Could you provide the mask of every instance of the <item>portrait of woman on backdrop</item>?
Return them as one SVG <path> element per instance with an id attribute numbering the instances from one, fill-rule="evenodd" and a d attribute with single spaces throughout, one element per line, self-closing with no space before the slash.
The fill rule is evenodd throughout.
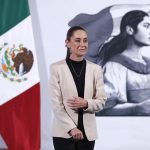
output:
<path id="1" fill-rule="evenodd" d="M 90 38 L 91 37 L 90 41 L 92 49 L 86 56 L 88 59 L 102 66 L 104 73 L 104 77 L 105 89 L 107 96 L 107 101 L 104 109 L 96 114 L 99 116 L 150 116 L 150 83 L 149 85 L 150 77 L 150 55 L 148 56 L 150 52 L 146 52 L 146 57 L 142 52 L 144 48 L 150 46 L 150 17 L 148 14 L 149 9 L 149 5 L 124 5 L 119 5 L 115 7 L 117 8 L 112 8 L 116 6 L 106 8 L 95 15 L 91 15 L 81 14 L 77 16 L 69 22 L 69 25 L 78 24 L 78 23 L 87 29 Z M 121 12 L 123 14 L 120 18 L 115 16 L 115 13 L 112 13 L 114 9 Z M 121 11 L 121 8 L 129 8 L 129 11 Z M 77 20 L 82 17 L 82 22 Z M 116 32 L 116 26 L 120 29 Z M 103 28 L 99 29 L 99 24 Z M 93 48 L 94 50 L 92 54 Z"/>

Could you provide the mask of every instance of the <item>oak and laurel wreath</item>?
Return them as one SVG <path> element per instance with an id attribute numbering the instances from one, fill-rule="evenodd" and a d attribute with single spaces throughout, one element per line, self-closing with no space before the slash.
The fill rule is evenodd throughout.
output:
<path id="1" fill-rule="evenodd" d="M 21 83 L 19 82 L 27 81 L 27 77 L 21 78 L 16 79 L 8 76 L 8 75 L 3 72 L 2 73 L 3 77 L 8 79 L 12 82 L 16 82 Z M 1 72 L 0 71 L 0 73 L 1 73 Z"/>

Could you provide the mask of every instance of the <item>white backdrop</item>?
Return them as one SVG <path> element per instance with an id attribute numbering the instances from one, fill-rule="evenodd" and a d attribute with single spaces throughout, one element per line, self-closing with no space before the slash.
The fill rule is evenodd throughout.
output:
<path id="1" fill-rule="evenodd" d="M 66 54 L 66 50 L 64 42 L 68 28 L 67 23 L 75 16 L 80 13 L 94 14 L 98 12 L 102 9 L 108 6 L 115 4 L 146 4 L 150 3 L 149 0 L 113 0 L 73 0 L 67 0 L 63 1 L 59 0 L 51 1 L 53 0 L 29 0 L 30 7 L 33 24 L 36 48 L 41 82 L 41 99 L 42 97 L 41 106 L 41 150 L 52 150 L 52 142 L 50 136 L 50 130 L 52 114 L 51 112 L 50 99 L 48 93 L 48 88 L 49 66 L 51 63 L 64 58 Z M 150 122 L 150 117 L 97 117 L 97 124 L 98 128 L 99 138 L 96 142 L 95 150 L 134 150 L 132 149 L 141 150 L 150 150 L 150 136 L 149 132 Z"/>

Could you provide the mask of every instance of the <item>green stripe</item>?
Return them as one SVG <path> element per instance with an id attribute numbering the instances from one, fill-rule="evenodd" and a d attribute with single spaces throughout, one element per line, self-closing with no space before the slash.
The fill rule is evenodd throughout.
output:
<path id="1" fill-rule="evenodd" d="M 28 16 L 30 15 L 29 7 L 28 4 L 28 0 L 0 0 L 0 36 L 16 25 L 23 20 Z"/>

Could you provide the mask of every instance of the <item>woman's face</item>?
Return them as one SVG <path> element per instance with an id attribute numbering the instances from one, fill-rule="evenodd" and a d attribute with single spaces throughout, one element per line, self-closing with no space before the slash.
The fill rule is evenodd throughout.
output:
<path id="1" fill-rule="evenodd" d="M 66 44 L 67 46 L 70 50 L 70 57 L 80 57 L 84 56 L 87 52 L 88 48 L 88 41 L 86 32 L 82 30 L 78 30 L 74 32 L 72 36 L 71 36 L 69 41 L 67 40 L 66 39 Z"/>
<path id="2" fill-rule="evenodd" d="M 143 20 L 143 21 L 140 22 L 137 27 L 137 31 L 134 35 L 134 38 L 136 42 L 143 46 L 149 46 L 150 44 L 150 17 L 146 16 L 145 16 Z"/>

